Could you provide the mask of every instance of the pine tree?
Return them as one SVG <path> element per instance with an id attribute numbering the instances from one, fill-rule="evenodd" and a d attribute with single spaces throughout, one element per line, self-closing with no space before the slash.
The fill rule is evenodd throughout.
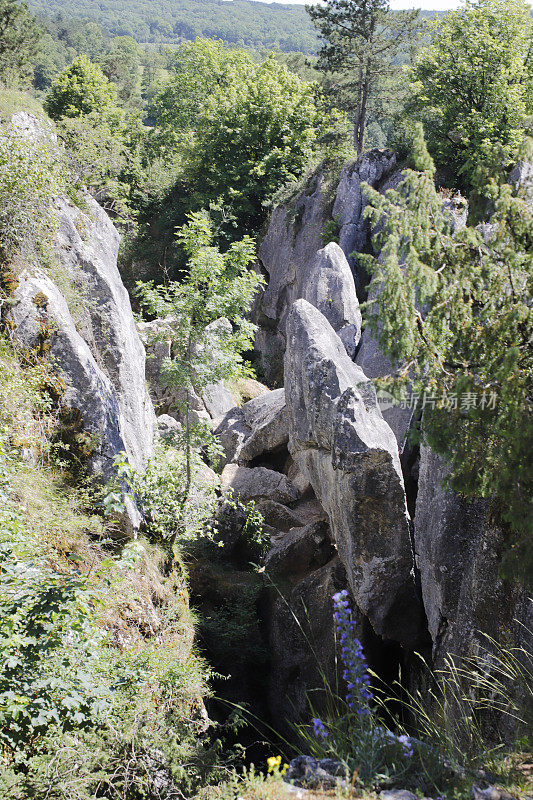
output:
<path id="1" fill-rule="evenodd" d="M 422 404 L 424 435 L 430 445 L 450 463 L 451 488 L 467 496 L 487 498 L 492 512 L 510 535 L 506 560 L 526 578 L 533 567 L 529 538 L 533 532 L 533 472 L 532 357 L 533 315 L 530 302 L 533 286 L 533 217 L 529 198 L 516 193 L 512 186 L 491 181 L 486 190 L 495 208 L 489 225 L 474 227 L 453 225 L 434 184 L 435 167 L 424 142 L 421 124 L 415 136 L 414 169 L 405 170 L 403 183 L 382 195 L 367 185 L 364 190 L 370 202 L 366 214 L 380 230 L 377 240 L 380 257 L 362 257 L 373 276 L 367 306 L 368 322 L 397 368 L 385 383 L 400 396 L 409 384 Z"/>
<path id="2" fill-rule="evenodd" d="M 385 88 L 391 89 L 391 79 L 398 70 L 399 61 L 406 53 L 417 29 L 418 11 L 391 12 L 388 0 L 327 0 L 326 4 L 306 7 L 324 42 L 319 52 L 317 68 L 330 76 L 329 88 L 332 93 L 336 94 L 343 108 L 353 116 L 354 126 L 354 146 L 359 155 L 363 150 L 369 109 L 372 103 L 377 100 Z"/>

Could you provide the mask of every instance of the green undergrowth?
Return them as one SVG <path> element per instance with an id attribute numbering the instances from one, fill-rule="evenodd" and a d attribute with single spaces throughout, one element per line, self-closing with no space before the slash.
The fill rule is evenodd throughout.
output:
<path id="1" fill-rule="evenodd" d="M 196 652 L 194 642 L 196 620 L 189 608 L 187 578 L 177 563 L 169 567 L 167 552 L 147 539 L 128 540 L 90 505 L 90 494 L 57 465 L 53 439 L 56 422 L 48 388 L 53 376 L 40 361 L 23 363 L 6 338 L 0 337 L 0 660 L 0 796 L 17 800 L 45 797 L 60 800 L 91 800 L 96 797 L 136 799 L 157 797 L 155 779 L 189 796 L 217 767 L 203 703 L 207 692 L 208 668 Z"/>

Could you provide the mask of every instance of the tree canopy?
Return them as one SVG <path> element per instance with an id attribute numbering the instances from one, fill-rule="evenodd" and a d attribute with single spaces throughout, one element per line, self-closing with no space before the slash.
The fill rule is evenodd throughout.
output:
<path id="1" fill-rule="evenodd" d="M 65 117 L 70 118 L 96 112 L 104 118 L 115 106 L 116 100 L 116 88 L 103 73 L 101 68 L 89 60 L 87 56 L 79 55 L 55 80 L 46 98 L 45 109 L 52 119 L 57 120 Z"/>
<path id="2" fill-rule="evenodd" d="M 36 53 L 41 32 L 34 18 L 30 13 L 26 4 L 17 0 L 0 0 L 0 81 L 7 82 L 15 82 L 29 74 L 31 70 L 31 62 Z"/>
<path id="3" fill-rule="evenodd" d="M 382 98 L 384 90 L 388 89 L 390 94 L 390 80 L 399 69 L 402 51 L 405 53 L 416 31 L 418 11 L 400 12 L 391 12 L 388 0 L 329 0 L 323 5 L 307 6 L 307 10 L 322 38 L 323 43 L 318 55 L 317 68 L 329 76 L 328 86 L 330 92 L 346 111 L 350 112 L 354 125 L 354 145 L 359 155 L 363 150 L 369 109 Z"/>
<path id="4" fill-rule="evenodd" d="M 477 167 L 497 149 L 500 162 L 505 166 L 510 163 L 524 135 L 525 117 L 533 112 L 533 22 L 529 5 L 523 0 L 467 0 L 465 6 L 429 23 L 430 41 L 419 53 L 412 71 L 412 84 L 414 103 L 424 123 L 429 149 L 439 164 L 445 165 L 468 189 Z"/>

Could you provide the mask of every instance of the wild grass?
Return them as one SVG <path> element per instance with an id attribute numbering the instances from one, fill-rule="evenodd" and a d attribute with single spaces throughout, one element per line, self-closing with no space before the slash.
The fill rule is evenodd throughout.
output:
<path id="1" fill-rule="evenodd" d="M 44 111 L 41 101 L 29 92 L 10 88 L 0 85 L 0 122 L 9 122 L 12 115 L 20 111 L 25 111 L 43 120 L 48 118 Z"/>

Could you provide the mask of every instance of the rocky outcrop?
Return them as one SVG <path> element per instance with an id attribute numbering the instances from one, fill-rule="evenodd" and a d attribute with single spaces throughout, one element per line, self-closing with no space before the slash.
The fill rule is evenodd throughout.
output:
<path id="1" fill-rule="evenodd" d="M 155 421 L 153 407 L 145 385 L 145 351 L 137 331 L 128 294 L 122 282 L 117 265 L 120 236 L 106 213 L 89 195 L 84 200 L 86 209 L 84 213 L 65 199 L 59 199 L 57 203 L 60 214 L 60 224 L 56 239 L 56 254 L 61 270 L 66 272 L 75 286 L 84 307 L 84 313 L 80 315 L 80 332 L 91 348 L 96 359 L 114 386 L 120 411 L 120 429 L 130 463 L 138 469 L 142 468 L 152 451 Z"/>
<path id="2" fill-rule="evenodd" d="M 105 213 L 91 197 L 85 197 L 86 211 L 81 211 L 64 198 L 58 198 L 59 226 L 55 244 L 55 271 L 61 281 L 55 282 L 41 270 L 24 270 L 18 278 L 9 315 L 14 338 L 27 348 L 49 354 L 66 387 L 60 401 L 64 426 L 70 426 L 83 442 L 83 454 L 92 473 L 107 480 L 114 474 L 113 459 L 120 451 L 125 451 L 132 466 L 141 470 L 152 453 L 156 418 L 145 385 L 145 351 L 137 333 L 128 295 L 122 283 L 117 266 L 119 239 L 118 233 Z M 128 500 L 130 521 L 137 525 L 140 517 Z"/>
<path id="3" fill-rule="evenodd" d="M 369 252 L 371 247 L 369 222 L 363 216 L 365 201 L 361 186 L 365 181 L 375 188 L 387 185 L 396 169 L 396 155 L 389 151 L 372 150 L 344 168 L 336 188 L 332 188 L 321 171 L 314 175 L 297 199 L 273 209 L 267 232 L 258 250 L 260 268 L 267 278 L 267 284 L 256 302 L 255 317 L 258 327 L 255 344 L 256 355 L 268 384 L 280 386 L 283 382 L 283 359 L 286 323 L 293 302 L 301 298 L 306 299 L 322 311 L 337 332 L 345 328 L 341 336 L 350 356 L 354 356 L 360 336 L 361 319 L 356 291 L 364 290 L 367 278 L 364 272 L 359 272 L 353 252 Z M 325 248 L 323 238 L 326 224 L 335 221 L 339 227 L 339 245 L 330 242 Z"/>
<path id="4" fill-rule="evenodd" d="M 340 246 L 332 242 L 318 251 L 310 267 L 308 277 L 301 296 L 312 304 L 324 315 L 343 342 L 349 355 L 353 358 L 361 335 L 362 319 L 352 274 L 345 256 Z"/>
<path id="5" fill-rule="evenodd" d="M 444 487 L 443 483 L 448 473 L 448 466 L 428 446 L 422 445 L 421 450 L 418 491 L 415 518 L 415 546 L 417 563 L 420 574 L 423 600 L 433 647 L 434 662 L 441 665 L 447 653 L 472 656 L 488 646 L 480 631 L 498 640 L 523 642 L 528 628 L 533 629 L 533 605 L 525 588 L 501 579 L 498 574 L 505 534 L 491 521 L 487 504 L 484 500 L 468 501 Z"/>
<path id="6" fill-rule="evenodd" d="M 409 448 L 408 433 L 413 422 L 413 409 L 407 406 L 403 407 L 388 392 L 378 389 L 377 398 L 382 416 L 390 427 L 395 435 L 400 455 L 403 456 Z M 380 378 L 391 374 L 394 370 L 393 366 L 388 356 L 384 353 L 378 340 L 368 326 L 363 332 L 355 361 L 369 379 Z"/>
<path id="7" fill-rule="evenodd" d="M 66 388 L 60 400 L 64 414 L 76 413 L 88 437 L 86 441 L 86 450 L 92 470 L 106 478 L 111 477 L 113 457 L 125 447 L 120 425 L 120 410 L 116 391 L 110 379 L 97 363 L 87 343 L 78 332 L 65 299 L 57 287 L 42 271 L 38 270 L 35 274 L 25 271 L 20 275 L 10 316 L 16 340 L 30 350 L 40 351 L 45 350 L 53 360 Z"/>
<path id="8" fill-rule="evenodd" d="M 341 174 L 331 215 L 339 223 L 339 244 L 347 257 L 356 277 L 356 287 L 358 292 L 364 287 L 365 278 L 358 271 L 356 262 L 352 254 L 359 252 L 368 252 L 370 240 L 370 226 L 363 213 L 367 203 L 361 186 L 365 182 L 375 188 L 381 188 L 381 184 L 389 178 L 397 166 L 397 156 L 390 150 L 373 150 L 363 154 L 357 161 L 347 164 Z"/>
<path id="9" fill-rule="evenodd" d="M 350 360 L 340 340 L 323 315 L 303 299 L 294 304 L 287 324 L 287 349 L 285 357 L 285 387 L 289 417 L 289 449 L 300 469 L 308 478 L 329 519 L 331 530 L 355 600 L 359 608 L 369 619 L 377 633 L 413 645 L 419 633 L 419 612 L 411 573 L 413 564 L 403 480 L 395 437 L 379 411 L 374 388 L 361 369 Z"/>

